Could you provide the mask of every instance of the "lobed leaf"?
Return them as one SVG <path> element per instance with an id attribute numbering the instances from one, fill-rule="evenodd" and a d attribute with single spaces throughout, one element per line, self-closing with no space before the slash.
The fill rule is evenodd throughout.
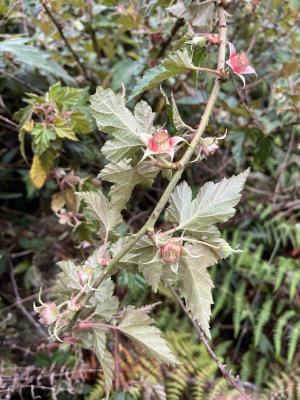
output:
<path id="1" fill-rule="evenodd" d="M 99 177 L 106 181 L 110 182 L 114 184 L 111 188 L 109 193 L 111 200 L 111 204 L 116 210 L 120 210 L 124 209 L 130 197 L 135 186 L 139 184 L 143 184 L 150 187 L 159 171 L 159 168 L 151 161 L 145 161 L 132 167 L 130 164 L 130 160 L 122 160 L 117 163 L 113 162 L 106 165 L 99 174 Z"/>
<path id="2" fill-rule="evenodd" d="M 203 229 L 209 227 L 214 224 L 220 222 L 225 222 L 235 214 L 235 207 L 240 199 L 242 190 L 249 172 L 249 169 L 238 175 L 228 179 L 224 178 L 221 182 L 216 183 L 208 182 L 200 189 L 196 198 L 192 201 L 192 192 L 186 181 L 177 186 L 170 198 L 170 204 L 167 210 L 166 218 L 170 221 L 179 224 L 178 229 L 182 229 L 197 233 Z"/>
<path id="3" fill-rule="evenodd" d="M 103 89 L 102 87 L 98 87 L 96 93 L 91 98 L 91 109 L 99 130 L 112 135 L 113 139 L 106 142 L 102 149 L 103 154 L 111 161 L 118 162 L 125 158 L 130 158 L 143 144 L 142 136 L 145 132 L 137 120 L 129 109 L 125 105 L 125 97 L 121 94 L 116 94 L 110 89 Z"/>
<path id="4" fill-rule="evenodd" d="M 160 361 L 173 365 L 178 364 L 178 362 L 168 346 L 167 342 L 162 338 L 160 330 L 152 325 L 153 321 L 147 314 L 147 309 L 138 309 L 131 306 L 127 306 L 124 316 L 118 327 L 121 332 L 142 346 L 149 353 Z"/>
<path id="5" fill-rule="evenodd" d="M 113 208 L 108 199 L 103 195 L 101 191 L 95 192 L 92 191 L 88 192 L 81 192 L 75 193 L 80 200 L 84 200 L 88 208 L 101 223 L 104 227 L 105 231 L 108 232 L 122 221 L 122 218 L 119 212 Z"/>

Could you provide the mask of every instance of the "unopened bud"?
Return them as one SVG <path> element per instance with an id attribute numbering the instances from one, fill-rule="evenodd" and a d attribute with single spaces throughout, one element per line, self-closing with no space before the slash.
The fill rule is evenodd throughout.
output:
<path id="1" fill-rule="evenodd" d="M 79 271 L 77 271 L 77 275 L 81 286 L 85 286 L 85 283 L 86 285 L 91 277 L 92 279 L 93 274 L 93 270 L 90 266 L 86 265 L 83 265 Z"/>
<path id="2" fill-rule="evenodd" d="M 179 243 L 172 240 L 169 241 L 160 248 L 160 256 L 163 260 L 165 263 L 170 265 L 178 263 L 181 257 L 183 250 L 182 245 Z"/>
<path id="3" fill-rule="evenodd" d="M 55 322 L 56 322 L 59 316 L 59 311 L 55 303 L 51 302 L 53 303 L 45 303 L 43 306 L 41 311 L 40 312 L 39 320 L 42 324 L 46 325 L 50 325 Z"/>

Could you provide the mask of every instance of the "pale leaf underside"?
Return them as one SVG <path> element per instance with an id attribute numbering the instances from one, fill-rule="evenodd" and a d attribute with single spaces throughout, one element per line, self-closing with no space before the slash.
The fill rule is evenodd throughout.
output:
<path id="1" fill-rule="evenodd" d="M 146 309 L 137 309 L 132 306 L 128 306 L 125 312 L 122 320 L 118 327 L 121 332 L 142 346 L 149 353 L 160 361 L 165 363 L 174 365 L 178 363 L 178 362 L 168 346 L 167 342 L 161 337 L 161 331 L 152 325 L 153 321 L 147 314 Z"/>

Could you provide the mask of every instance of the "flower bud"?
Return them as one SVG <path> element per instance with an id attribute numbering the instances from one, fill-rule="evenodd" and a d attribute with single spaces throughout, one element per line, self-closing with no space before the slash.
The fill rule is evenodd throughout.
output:
<path id="1" fill-rule="evenodd" d="M 170 240 L 160 248 L 160 256 L 163 260 L 165 263 L 170 265 L 178 263 L 181 257 L 183 249 L 181 244 L 172 240 Z"/>
<path id="2" fill-rule="evenodd" d="M 198 146 L 198 153 L 200 157 L 200 159 L 206 158 L 213 154 L 219 149 L 219 145 L 216 142 L 224 138 L 225 136 L 220 138 L 212 137 L 201 138 L 200 142 Z"/>
<path id="3" fill-rule="evenodd" d="M 59 316 L 59 311 L 55 303 L 51 302 L 53 303 L 46 303 L 42 306 L 42 310 L 40 312 L 39 320 L 42 324 L 46 325 L 50 325 L 55 322 L 56 322 Z"/>
<path id="4" fill-rule="evenodd" d="M 92 279 L 93 273 L 93 268 L 87 265 L 83 265 L 79 271 L 77 271 L 77 275 L 81 286 L 85 286 L 85 283 L 86 285 L 91 277 Z"/>
<path id="5" fill-rule="evenodd" d="M 218 45 L 220 44 L 220 40 L 216 34 L 210 33 L 212 34 L 206 33 L 204 36 L 207 41 L 212 44 L 218 44 Z"/>

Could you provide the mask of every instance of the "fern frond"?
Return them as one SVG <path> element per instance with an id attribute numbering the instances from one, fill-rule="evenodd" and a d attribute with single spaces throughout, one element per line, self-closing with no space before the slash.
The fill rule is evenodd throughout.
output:
<path id="1" fill-rule="evenodd" d="M 268 362 L 269 361 L 265 358 L 261 358 L 258 362 L 256 367 L 255 378 L 255 382 L 256 386 L 260 387 L 265 381 L 266 369 Z"/>
<path id="2" fill-rule="evenodd" d="M 289 335 L 288 352 L 288 363 L 291 364 L 294 357 L 297 345 L 300 335 L 300 320 L 299 322 L 295 324 L 293 328 L 291 330 Z"/>
<path id="3" fill-rule="evenodd" d="M 236 338 L 238 335 L 240 330 L 241 322 L 243 318 L 243 314 L 246 307 L 245 308 L 246 298 L 245 294 L 246 288 L 246 283 L 245 285 L 244 281 L 235 294 L 234 299 L 234 311 L 233 315 L 234 331 L 234 337 Z"/>
<path id="4" fill-rule="evenodd" d="M 105 399 L 105 385 L 103 376 L 102 371 L 101 373 L 97 379 L 97 380 L 88 396 L 87 396 L 86 400 L 100 400 Z"/>
<path id="5" fill-rule="evenodd" d="M 287 325 L 288 321 L 295 315 L 295 311 L 293 310 L 289 310 L 284 313 L 277 321 L 274 331 L 274 338 L 275 354 L 277 358 L 280 356 L 281 350 L 281 342 L 283 331 Z"/>
<path id="6" fill-rule="evenodd" d="M 259 343 L 264 325 L 267 323 L 270 317 L 272 306 L 273 301 L 272 299 L 268 299 L 263 305 L 257 319 L 255 328 L 254 333 L 254 343 L 255 347 L 257 347 Z"/>

